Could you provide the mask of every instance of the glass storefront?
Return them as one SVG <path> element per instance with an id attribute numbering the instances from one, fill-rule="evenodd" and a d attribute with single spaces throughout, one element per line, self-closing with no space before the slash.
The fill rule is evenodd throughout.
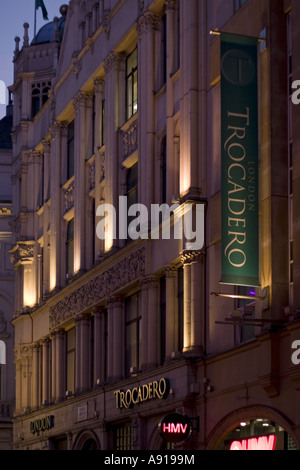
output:
<path id="1" fill-rule="evenodd" d="M 282 427 L 275 423 L 267 419 L 261 418 L 256 418 L 258 419 L 241 421 L 239 425 L 226 436 L 219 450 L 294 450 L 298 450 L 294 441 Z"/>

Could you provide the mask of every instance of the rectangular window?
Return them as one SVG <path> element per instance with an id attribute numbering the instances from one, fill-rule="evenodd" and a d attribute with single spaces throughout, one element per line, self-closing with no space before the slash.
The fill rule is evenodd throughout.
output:
<path id="1" fill-rule="evenodd" d="M 74 218 L 68 222 L 67 229 L 66 251 L 66 260 L 67 278 L 73 275 L 74 271 Z"/>
<path id="2" fill-rule="evenodd" d="M 166 352 L 166 280 L 165 276 L 160 279 L 160 345 L 161 343 L 160 350 L 160 361 L 161 365 L 163 365 L 165 360 Z"/>
<path id="3" fill-rule="evenodd" d="M 130 377 L 132 372 L 140 370 L 141 366 L 141 322 L 140 297 L 139 293 L 137 293 L 125 299 L 125 367 L 125 371 L 126 377 Z"/>
<path id="4" fill-rule="evenodd" d="M 100 144 L 101 146 L 105 145 L 105 101 L 103 98 L 101 105 L 101 111 L 102 115 L 101 120 L 101 137 Z"/>
<path id="5" fill-rule="evenodd" d="M 74 174 L 74 121 L 73 121 L 68 125 L 67 144 L 67 179 L 70 179 Z"/>
<path id="6" fill-rule="evenodd" d="M 177 277 L 177 290 L 178 312 L 178 322 L 177 320 L 178 326 L 177 325 L 178 333 L 178 351 L 182 353 L 183 347 L 183 328 L 184 308 L 184 304 L 183 300 L 184 296 L 184 278 L 183 267 L 178 268 Z"/>
<path id="7" fill-rule="evenodd" d="M 235 0 L 235 2 L 236 10 L 237 10 L 243 6 L 243 4 L 247 1 L 245 0 Z"/>
<path id="8" fill-rule="evenodd" d="M 115 428 L 114 437 L 114 449 L 120 451 L 131 450 L 131 425 L 129 424 L 125 424 Z"/>
<path id="9" fill-rule="evenodd" d="M 68 331 L 67 330 L 66 353 L 66 379 L 67 391 L 71 391 L 71 392 L 75 393 L 75 361 L 76 347 L 75 332 L 75 328 L 73 328 Z"/>
<path id="10" fill-rule="evenodd" d="M 130 207 L 138 202 L 138 165 L 137 163 L 127 170 L 126 183 L 126 192 L 128 208 L 130 208 Z M 130 223 L 137 217 L 133 216 L 131 217 L 127 217 L 127 227 L 129 227 Z M 130 233 L 128 236 L 128 242 L 130 239 Z"/>
<path id="11" fill-rule="evenodd" d="M 127 116 L 127 120 L 131 118 L 137 111 L 137 101 L 138 97 L 137 80 L 138 71 L 137 68 L 137 48 L 127 57 L 126 64 L 126 100 Z"/>

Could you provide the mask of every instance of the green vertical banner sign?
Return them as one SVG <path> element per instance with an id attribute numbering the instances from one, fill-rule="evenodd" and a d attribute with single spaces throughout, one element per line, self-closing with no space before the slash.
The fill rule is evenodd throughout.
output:
<path id="1" fill-rule="evenodd" d="M 222 283 L 240 286 L 259 286 L 259 247 L 258 224 L 259 198 L 258 177 L 258 106 L 257 39 L 238 35 L 221 33 L 221 100 L 222 182 Z"/>

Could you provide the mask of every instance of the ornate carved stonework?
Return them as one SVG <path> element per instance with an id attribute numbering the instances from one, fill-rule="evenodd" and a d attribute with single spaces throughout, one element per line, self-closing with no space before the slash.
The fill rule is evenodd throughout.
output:
<path id="1" fill-rule="evenodd" d="M 10 250 L 10 260 L 11 262 L 14 266 L 19 263 L 22 263 L 29 260 L 33 258 L 34 254 L 34 242 L 18 242 L 12 250 Z"/>
<path id="2" fill-rule="evenodd" d="M 141 39 L 144 35 L 145 34 L 151 31 L 158 31 L 159 27 L 159 18 L 155 15 L 149 11 L 147 11 L 139 17 L 137 24 L 138 38 Z"/>
<path id="3" fill-rule="evenodd" d="M 50 323 L 53 328 L 72 316 L 84 311 L 111 296 L 122 288 L 144 276 L 145 270 L 145 249 L 143 248 L 123 259 L 118 263 L 99 275 L 94 279 L 89 281 L 70 294 L 65 298 L 50 308 Z"/>
<path id="4" fill-rule="evenodd" d="M 65 187 L 64 194 L 64 205 L 65 213 L 69 211 L 74 205 L 74 190 L 75 188 L 74 183 L 74 179 L 66 189 Z"/>
<path id="5" fill-rule="evenodd" d="M 93 190 L 91 189 L 94 189 L 95 185 L 95 160 L 93 160 L 88 166 L 88 180 L 89 192 Z"/>
<path id="6" fill-rule="evenodd" d="M 104 181 L 105 177 L 105 151 L 101 151 L 100 153 L 99 151 L 100 163 L 100 182 Z"/>
<path id="7" fill-rule="evenodd" d="M 126 131 L 122 131 L 122 136 L 123 156 L 123 160 L 127 158 L 129 156 L 137 149 L 138 145 L 138 122 L 136 119 Z"/>

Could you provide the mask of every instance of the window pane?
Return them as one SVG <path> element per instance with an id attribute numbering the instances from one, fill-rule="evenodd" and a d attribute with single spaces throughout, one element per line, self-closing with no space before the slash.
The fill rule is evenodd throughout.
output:
<path id="1" fill-rule="evenodd" d="M 68 125 L 68 133 L 67 152 L 67 179 L 71 178 L 74 174 L 74 121 Z"/>

